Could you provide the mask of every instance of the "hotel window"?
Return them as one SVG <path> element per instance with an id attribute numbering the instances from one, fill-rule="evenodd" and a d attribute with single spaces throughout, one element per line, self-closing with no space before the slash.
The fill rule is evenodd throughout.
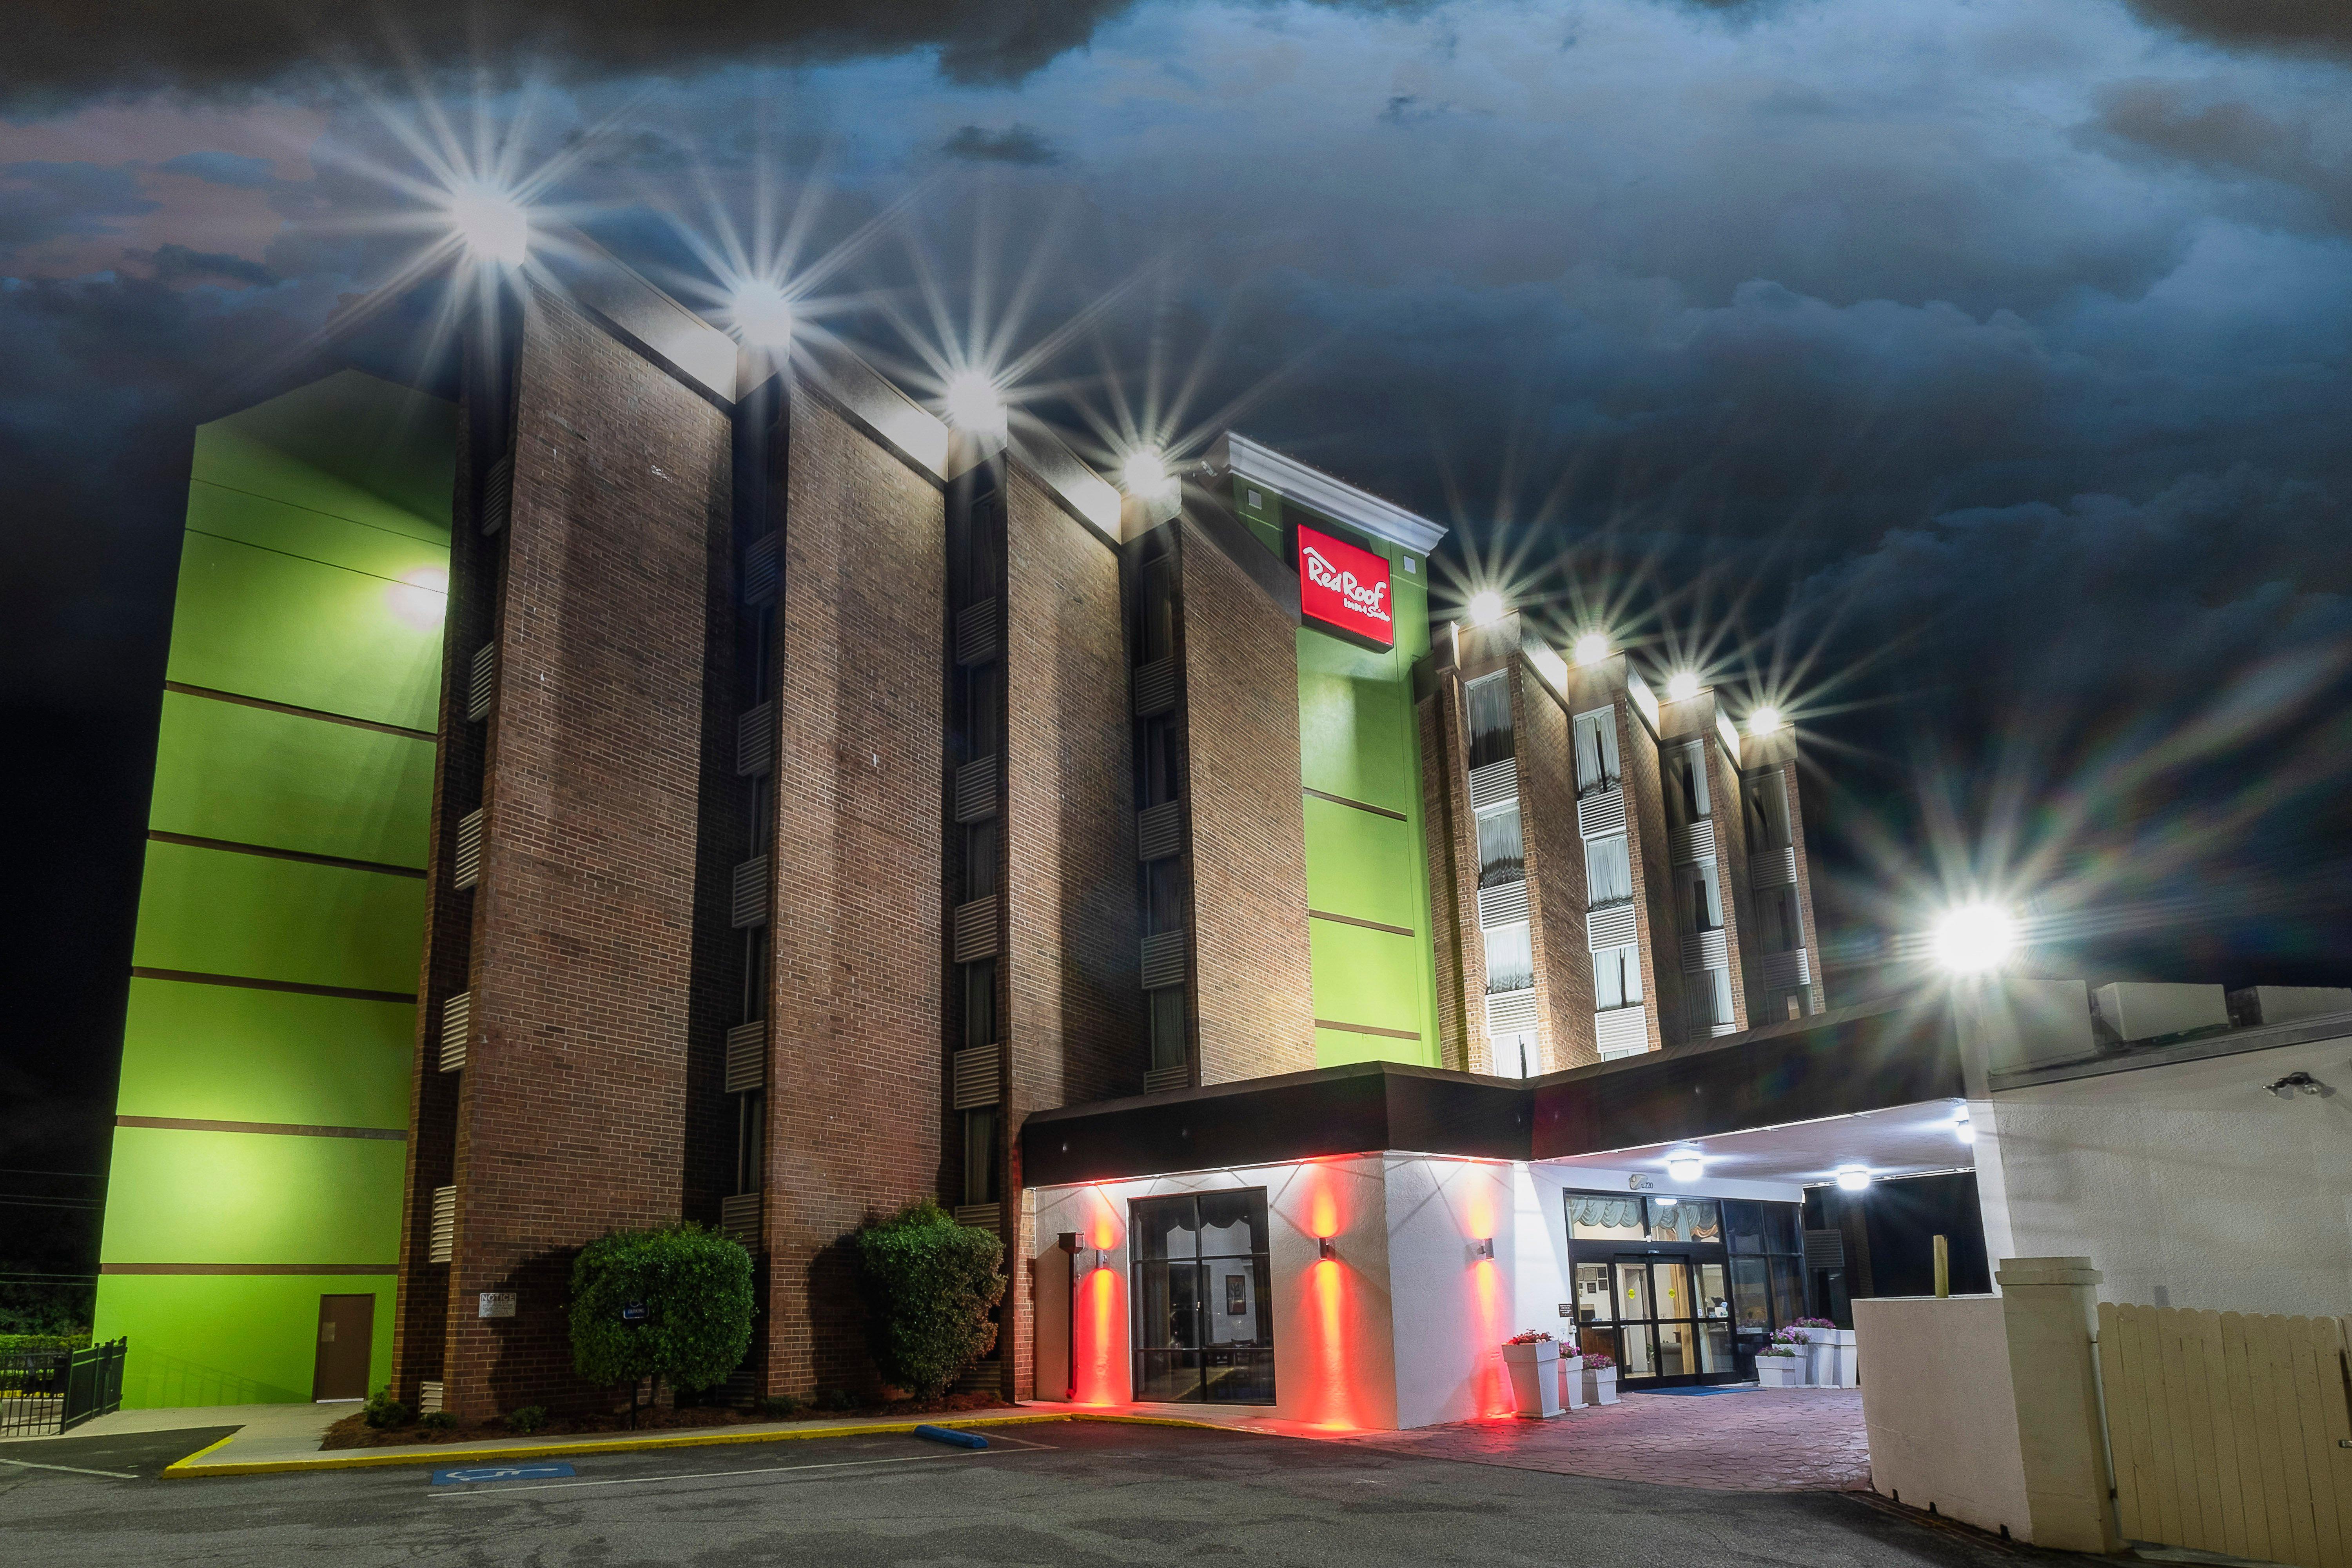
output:
<path id="1" fill-rule="evenodd" d="M 1004 548 L 1002 491 L 992 490 L 972 500 L 965 531 L 962 577 L 963 603 L 969 605 L 982 603 L 1001 596 Z"/>
<path id="2" fill-rule="evenodd" d="M 1487 992 L 1491 994 L 1510 992 L 1529 988 L 1533 982 L 1531 938 L 1529 922 L 1518 921 L 1486 929 L 1482 933 L 1484 942 Z"/>
<path id="3" fill-rule="evenodd" d="M 1138 620 L 1135 640 L 1135 661 L 1139 667 L 1172 657 L 1174 617 L 1173 595 L 1173 561 L 1164 554 L 1145 563 L 1141 570 L 1138 603 Z"/>
<path id="4" fill-rule="evenodd" d="M 1184 1068 L 1187 1062 L 1183 986 L 1171 986 L 1148 993 L 1150 1060 L 1150 1067 L 1154 1073 Z"/>
<path id="5" fill-rule="evenodd" d="M 1785 774 L 1779 768 L 1749 782 L 1746 790 L 1746 828 L 1749 853 L 1791 847 L 1793 843 Z"/>
<path id="6" fill-rule="evenodd" d="M 1668 758 L 1671 792 L 1683 811 L 1684 823 L 1695 824 L 1706 818 L 1711 810 L 1706 774 L 1705 746 L 1704 742 L 1694 742 L 1673 748 Z"/>
<path id="7" fill-rule="evenodd" d="M 1491 1041 L 1495 1077 L 1526 1079 L 1536 1075 L 1540 1069 L 1538 1037 L 1534 1031 L 1517 1031 L 1496 1037 Z"/>
<path id="8" fill-rule="evenodd" d="M 1728 968 L 1719 966 L 1704 969 L 1692 976 L 1694 1019 L 1696 1032 L 1703 1033 L 1731 1026 L 1735 1022 Z"/>
<path id="9" fill-rule="evenodd" d="M 1592 952 L 1595 972 L 1594 1005 L 1597 1012 L 1642 1004 L 1643 998 L 1638 947 L 1633 943 L 1602 948 Z"/>
<path id="10" fill-rule="evenodd" d="M 1478 886 L 1485 888 L 1525 879 L 1520 806 L 1515 802 L 1480 813 L 1476 818 L 1479 856 Z"/>
<path id="11" fill-rule="evenodd" d="M 738 1130 L 735 1192 L 739 1194 L 761 1191 L 763 1185 L 764 1163 L 764 1093 L 755 1091 L 738 1096 Z"/>
<path id="12" fill-rule="evenodd" d="M 1585 841 L 1589 907 L 1596 909 L 1632 899 L 1633 887 L 1627 835 L 1618 834 Z"/>
<path id="13" fill-rule="evenodd" d="M 961 861 L 962 891 L 959 902 L 967 903 L 993 896 L 997 890 L 998 854 L 998 821 L 993 817 L 965 825 L 962 835 Z"/>
<path id="14" fill-rule="evenodd" d="M 770 929 L 765 923 L 744 930 L 744 966 L 740 1022 L 751 1022 L 765 1018 L 770 976 L 768 971 Z"/>
<path id="15" fill-rule="evenodd" d="M 975 760 L 998 754 L 1002 748 L 1003 715 L 1002 664 L 994 660 L 965 668 L 961 673 L 962 690 L 961 707 L 965 761 Z"/>
<path id="16" fill-rule="evenodd" d="M 1685 934 L 1694 934 L 1720 929 L 1724 923 L 1716 866 L 1704 862 L 1679 868 L 1675 872 L 1677 898 Z"/>
<path id="17" fill-rule="evenodd" d="M 992 958 L 962 965 L 963 1046 L 966 1049 L 997 1043 L 996 963 Z"/>
<path id="18" fill-rule="evenodd" d="M 1577 792 L 1580 796 L 1614 785 L 1621 778 L 1614 707 L 1578 715 L 1573 721 L 1573 741 L 1577 774 Z"/>
<path id="19" fill-rule="evenodd" d="M 1164 715 L 1142 721 L 1139 744 L 1139 808 L 1146 808 L 1175 800 L 1181 791 L 1175 722 L 1173 717 Z"/>
<path id="20" fill-rule="evenodd" d="M 996 1110 L 994 1107 L 966 1110 L 962 1115 L 963 1152 L 962 1203 L 968 1205 L 999 1202 L 995 1142 Z"/>
<path id="21" fill-rule="evenodd" d="M 1170 858 L 1149 862 L 1144 868 L 1146 935 L 1155 935 L 1184 929 L 1181 859 Z"/>
<path id="22" fill-rule="evenodd" d="M 1468 768 L 1475 770 L 1515 756 L 1515 746 L 1508 671 L 1500 671 L 1466 682 L 1465 692 L 1468 738 Z"/>
<path id="23" fill-rule="evenodd" d="M 1131 1201 L 1129 1235 L 1132 1252 L 1134 1390 L 1137 1400 L 1272 1405 L 1276 1398 L 1266 1190 L 1254 1187 Z"/>
<path id="24" fill-rule="evenodd" d="M 1756 890 L 1754 897 L 1758 918 L 1759 952 L 1771 953 L 1789 952 L 1804 946 L 1795 887 L 1787 885 Z"/>

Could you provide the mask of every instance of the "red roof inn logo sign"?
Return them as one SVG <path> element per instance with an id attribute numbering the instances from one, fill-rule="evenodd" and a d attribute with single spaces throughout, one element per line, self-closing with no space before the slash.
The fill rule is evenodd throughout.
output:
<path id="1" fill-rule="evenodd" d="M 1301 607 L 1307 616 L 1383 647 L 1393 647 L 1390 567 L 1385 558 L 1301 525 L 1297 529 Z"/>

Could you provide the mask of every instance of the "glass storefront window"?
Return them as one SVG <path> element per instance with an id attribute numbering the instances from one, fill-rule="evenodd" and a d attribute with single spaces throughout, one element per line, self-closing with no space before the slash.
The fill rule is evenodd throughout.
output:
<path id="1" fill-rule="evenodd" d="M 1136 1392 L 1140 1400 L 1271 1404 L 1275 1396 L 1266 1194 L 1259 1187 L 1135 1201 L 1130 1205 Z"/>
<path id="2" fill-rule="evenodd" d="M 1748 1374 L 1749 1361 L 1773 1330 L 1805 1312 L 1803 1262 L 1794 1248 L 1801 1228 L 1797 1205 L 1664 1194 L 1643 1195 L 1566 1193 L 1577 1337 L 1583 1348 L 1616 1356 L 1623 1378 L 1637 1386 L 1644 1380 L 1728 1379 Z"/>
<path id="3" fill-rule="evenodd" d="M 1730 1314 L 1724 1265 L 1714 1262 L 1700 1262 L 1696 1267 L 1698 1317 L 1727 1321 Z"/>
<path id="4" fill-rule="evenodd" d="M 1571 1239 L 1582 1241 L 1643 1242 L 1648 1238 L 1644 1203 L 1640 1197 L 1570 1193 L 1566 1195 Z"/>
<path id="5" fill-rule="evenodd" d="M 1712 1199 L 1653 1199 L 1648 1202 L 1651 1239 L 1662 1242 L 1719 1242 L 1722 1237 L 1718 1204 Z"/>
<path id="6" fill-rule="evenodd" d="M 1580 1263 L 1575 1266 L 1575 1307 L 1579 1324 L 1606 1324 L 1614 1321 L 1609 1266 L 1604 1263 Z"/>

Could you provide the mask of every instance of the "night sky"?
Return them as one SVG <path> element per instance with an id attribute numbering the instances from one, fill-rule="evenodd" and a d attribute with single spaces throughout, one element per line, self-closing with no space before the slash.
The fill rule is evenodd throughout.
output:
<path id="1" fill-rule="evenodd" d="M 533 182 L 544 206 L 714 314 L 737 276 L 779 278 L 813 330 L 834 331 L 919 389 L 965 363 L 997 371 L 1021 406 L 1104 461 L 1138 433 L 1189 454 L 1230 425 L 1447 523 L 1442 608 L 1491 585 L 1562 637 L 1602 626 L 1660 669 L 1694 667 L 1744 707 L 1776 700 L 1806 735 L 1833 1000 L 1878 981 L 1878 937 L 1919 929 L 1947 897 L 1991 893 L 2029 909 L 2041 966 L 2098 979 L 2352 984 L 2352 10 L 2329 0 L 1755 0 L 1751 3 L 956 5 L 404 5 L 396 33 L 293 26 L 277 6 L 27 0 L 0 57 L 0 676 L 12 824 L 0 1192 L 85 1194 L 104 1160 L 191 428 L 296 363 L 338 301 L 383 285 L 425 252 L 452 170 Z M 71 1265 L 36 1233 L 81 1210 L 0 1207 L 0 1269 Z"/>

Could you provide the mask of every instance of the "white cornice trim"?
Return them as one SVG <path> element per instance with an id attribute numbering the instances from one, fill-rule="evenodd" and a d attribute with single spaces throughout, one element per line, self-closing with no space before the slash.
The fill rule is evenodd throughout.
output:
<path id="1" fill-rule="evenodd" d="M 1236 433 L 1229 432 L 1219 438 L 1207 456 L 1209 467 L 1261 483 L 1282 495 L 1350 526 L 1426 556 L 1449 531 L 1438 524 Z"/>

